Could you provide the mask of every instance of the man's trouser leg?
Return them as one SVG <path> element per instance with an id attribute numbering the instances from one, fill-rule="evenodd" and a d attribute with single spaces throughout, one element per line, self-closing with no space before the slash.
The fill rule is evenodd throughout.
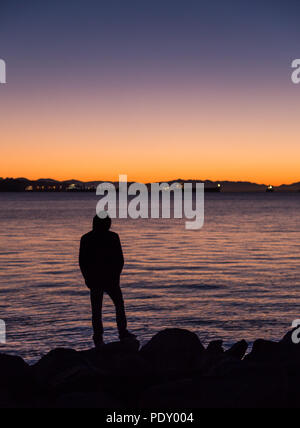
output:
<path id="1" fill-rule="evenodd" d="M 103 290 L 99 289 L 91 289 L 91 297 L 92 317 L 92 321 L 94 333 L 94 339 L 95 343 L 100 340 L 102 340 L 103 334 L 104 332 L 103 327 L 102 316 L 103 294 Z"/>
<path id="2" fill-rule="evenodd" d="M 119 332 L 120 336 L 122 336 L 127 330 L 127 321 L 126 317 L 124 301 L 122 292 L 119 283 L 117 283 L 113 285 L 112 286 L 105 290 L 114 303 L 116 310 L 116 319 Z"/>

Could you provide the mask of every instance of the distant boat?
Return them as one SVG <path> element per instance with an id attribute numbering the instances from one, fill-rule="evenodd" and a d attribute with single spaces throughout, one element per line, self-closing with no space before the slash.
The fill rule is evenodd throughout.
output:
<path id="1" fill-rule="evenodd" d="M 271 185 L 267 187 L 266 192 L 269 193 L 273 193 L 275 190 L 273 186 Z"/>

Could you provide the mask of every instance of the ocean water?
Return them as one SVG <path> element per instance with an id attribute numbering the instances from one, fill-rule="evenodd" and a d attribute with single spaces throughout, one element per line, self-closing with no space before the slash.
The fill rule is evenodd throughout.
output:
<path id="1" fill-rule="evenodd" d="M 130 328 L 144 342 L 162 329 L 170 327 L 186 328 L 196 332 L 205 344 L 214 339 L 223 339 L 226 346 L 244 338 L 251 343 L 257 338 L 279 339 L 290 327 L 293 320 L 300 318 L 300 226 L 300 194 L 209 194 L 205 196 L 205 227 L 199 231 L 186 231 L 183 220 L 117 220 L 112 229 L 120 234 L 126 261 L 122 282 Z M 0 352 L 18 354 L 31 363 L 54 347 L 70 347 L 80 350 L 92 347 L 89 293 L 81 277 L 78 265 L 78 255 L 80 236 L 90 230 L 91 219 L 95 213 L 97 198 L 91 194 L 2 194 L 0 196 L 0 316 L 7 324 L 7 345 L 0 345 Z M 117 339 L 113 307 L 109 299 L 105 297 L 104 320 L 107 342 Z"/>

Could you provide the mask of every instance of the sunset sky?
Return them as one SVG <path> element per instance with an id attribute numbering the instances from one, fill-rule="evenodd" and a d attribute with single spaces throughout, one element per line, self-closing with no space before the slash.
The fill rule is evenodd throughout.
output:
<path id="1" fill-rule="evenodd" d="M 119 174 L 127 174 L 130 181 L 153 181 L 175 179 L 245 180 L 275 185 L 300 181 L 299 165 L 300 153 L 300 86 L 291 83 L 291 60 L 300 57 L 300 4 L 299 0 L 90 0 L 49 1 L 31 0 L 2 0 L 0 12 L 0 57 L 7 62 L 7 85 L 0 85 L 0 177 L 14 177 L 95 180 L 117 180 Z"/>

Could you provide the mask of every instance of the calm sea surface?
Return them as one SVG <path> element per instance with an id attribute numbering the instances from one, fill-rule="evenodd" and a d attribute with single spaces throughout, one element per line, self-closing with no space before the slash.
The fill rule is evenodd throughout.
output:
<path id="1" fill-rule="evenodd" d="M 123 244 L 126 261 L 122 282 L 131 330 L 144 342 L 161 329 L 172 327 L 186 328 L 198 333 L 204 344 L 213 339 L 223 339 L 226 346 L 243 338 L 251 342 L 257 338 L 279 339 L 289 328 L 294 319 L 300 318 L 300 215 L 300 194 L 208 194 L 205 203 L 205 227 L 200 231 L 186 231 L 182 220 L 129 220 L 115 221 L 113 230 L 119 233 Z M 7 323 L 7 345 L 0 345 L 0 351 L 20 355 L 31 362 L 54 347 L 71 347 L 77 349 L 85 349 L 92 346 L 91 337 L 89 293 L 84 284 L 78 268 L 78 255 L 80 236 L 89 231 L 97 200 L 93 194 L 0 194 L 0 318 Z M 105 301 L 104 318 L 107 341 L 117 339 L 112 305 L 107 297 Z"/>

